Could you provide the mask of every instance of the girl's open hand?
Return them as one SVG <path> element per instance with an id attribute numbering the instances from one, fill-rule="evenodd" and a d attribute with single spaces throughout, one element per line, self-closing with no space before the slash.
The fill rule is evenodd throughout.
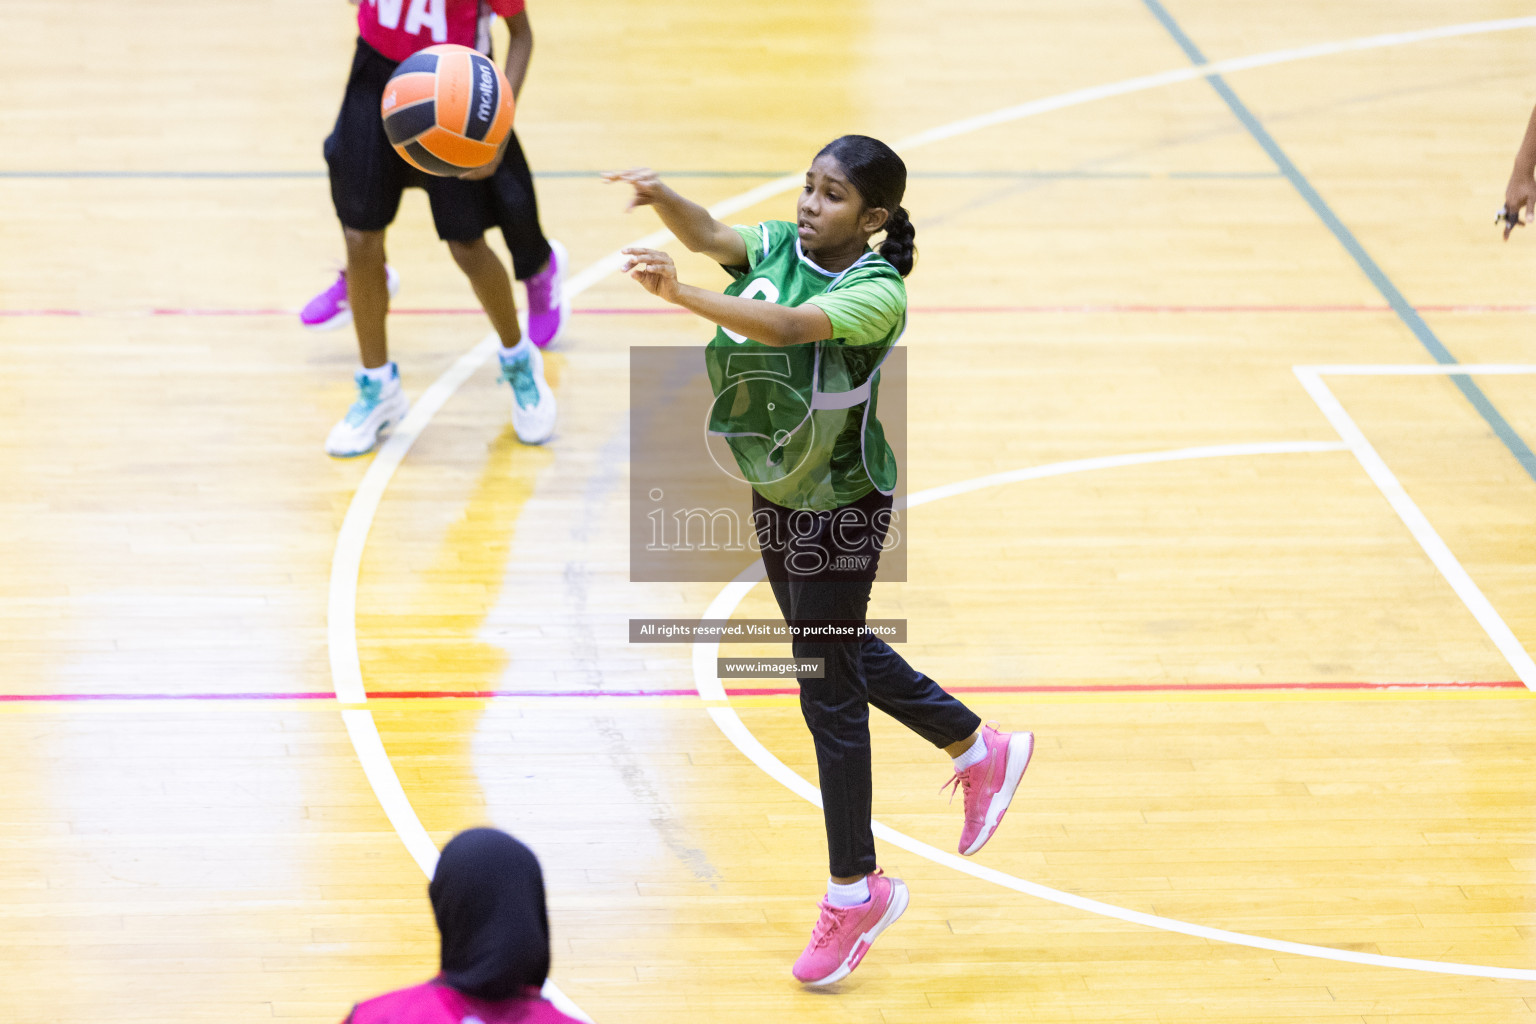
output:
<path id="1" fill-rule="evenodd" d="M 625 171 L 605 172 L 601 176 L 606 183 L 623 182 L 632 185 L 634 194 L 625 212 L 640 206 L 653 204 L 660 198 L 665 187 L 655 172 L 648 168 L 636 168 Z"/>
<path id="2" fill-rule="evenodd" d="M 627 258 L 622 267 L 623 272 L 641 284 L 648 291 L 666 301 L 676 303 L 679 286 L 675 264 L 671 256 L 664 251 L 630 246 L 621 251 Z"/>

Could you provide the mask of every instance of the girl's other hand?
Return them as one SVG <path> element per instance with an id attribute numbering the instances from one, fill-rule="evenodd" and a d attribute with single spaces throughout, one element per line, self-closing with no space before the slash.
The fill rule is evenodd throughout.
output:
<path id="1" fill-rule="evenodd" d="M 604 172 L 601 176 L 606 183 L 622 182 L 630 184 L 634 189 L 634 195 L 626 208 L 626 212 L 640 206 L 651 205 L 661 198 L 664 187 L 656 173 L 648 168 L 634 168 L 626 171 Z"/>
<path id="2" fill-rule="evenodd" d="M 1531 222 L 1536 212 L 1536 179 L 1518 174 L 1511 178 L 1507 188 L 1504 210 L 1508 212 L 1502 237 L 1507 240 L 1515 227 Z"/>
<path id="3" fill-rule="evenodd" d="M 624 273 L 642 285 L 646 290 L 668 302 L 676 302 L 679 286 L 675 265 L 670 255 L 663 251 L 645 248 L 632 247 L 621 250 L 627 258 L 622 267 Z"/>
<path id="4" fill-rule="evenodd" d="M 496 155 L 491 162 L 479 168 L 472 169 L 455 176 L 461 180 L 470 181 L 484 180 L 495 174 L 502 162 L 505 151 L 503 147 Z"/>

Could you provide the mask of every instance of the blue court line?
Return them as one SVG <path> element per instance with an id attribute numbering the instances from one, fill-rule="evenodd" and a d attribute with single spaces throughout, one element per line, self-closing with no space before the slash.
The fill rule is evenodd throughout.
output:
<path id="1" fill-rule="evenodd" d="M 1398 316 L 1409 328 L 1429 354 L 1440 364 L 1457 364 L 1457 360 L 1283 151 L 1257 118 L 1237 96 L 1220 75 L 1207 75 L 1206 80 L 1349 254 Z M 1452 380 L 1534 481 L 1536 477 L 1536 455 L 1499 412 L 1469 375 L 1453 375 Z M 1196 66 L 1206 65 L 1208 60 L 1159 0 L 1142 1 Z"/>
<path id="2" fill-rule="evenodd" d="M 909 177 L 915 179 L 1036 180 L 1104 179 L 1113 180 L 1260 180 L 1280 178 L 1281 173 L 1273 171 L 1183 171 L 1164 172 L 1130 171 L 1046 170 L 955 171 L 912 172 Z M 184 171 L 66 170 L 0 171 L 0 179 L 104 179 L 199 180 L 321 179 L 328 175 L 325 170 L 223 171 Z M 734 171 L 673 170 L 657 172 L 663 178 L 696 179 L 732 179 L 773 180 L 791 173 L 780 171 Z M 587 170 L 557 170 L 533 173 L 537 179 L 574 179 L 597 178 L 600 172 Z"/>

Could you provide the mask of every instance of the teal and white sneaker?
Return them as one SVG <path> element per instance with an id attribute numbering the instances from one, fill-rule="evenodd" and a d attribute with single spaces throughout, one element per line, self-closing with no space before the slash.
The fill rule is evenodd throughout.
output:
<path id="1" fill-rule="evenodd" d="M 529 445 L 542 444 L 550 438 L 554 431 L 557 409 L 555 396 L 545 380 L 542 353 L 526 340 L 516 347 L 512 356 L 503 355 L 501 359 L 502 379 L 510 385 L 513 393 L 512 418 L 515 431 L 520 441 Z"/>
<path id="2" fill-rule="evenodd" d="M 375 380 L 360 370 L 355 377 L 359 394 L 343 419 L 334 426 L 325 441 L 325 449 L 332 457 L 347 458 L 358 456 L 373 450 L 386 430 L 397 425 L 405 418 L 409 405 L 401 387 L 396 364 L 391 361 L 388 365 L 389 375 L 385 380 Z"/>

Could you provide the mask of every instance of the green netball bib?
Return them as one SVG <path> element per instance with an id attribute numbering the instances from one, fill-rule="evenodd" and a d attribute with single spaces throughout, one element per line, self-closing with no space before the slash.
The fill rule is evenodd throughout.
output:
<path id="1" fill-rule="evenodd" d="M 826 272 L 802 252 L 795 224 L 775 221 L 737 230 L 749 246 L 748 270 L 727 268 L 736 278 L 725 293 L 795 307 L 814 297 L 856 287 L 871 291 L 888 305 L 898 303 L 902 313 L 883 336 L 856 344 L 846 337 L 787 347 L 771 347 L 719 328 L 705 350 L 706 363 L 715 397 L 707 431 L 727 443 L 743 478 L 768 500 L 793 509 L 830 510 L 856 501 L 875 489 L 890 495 L 897 481 L 897 463 L 876 415 L 880 367 L 905 328 L 905 289 L 899 274 L 890 263 L 871 250 L 841 273 Z"/>

